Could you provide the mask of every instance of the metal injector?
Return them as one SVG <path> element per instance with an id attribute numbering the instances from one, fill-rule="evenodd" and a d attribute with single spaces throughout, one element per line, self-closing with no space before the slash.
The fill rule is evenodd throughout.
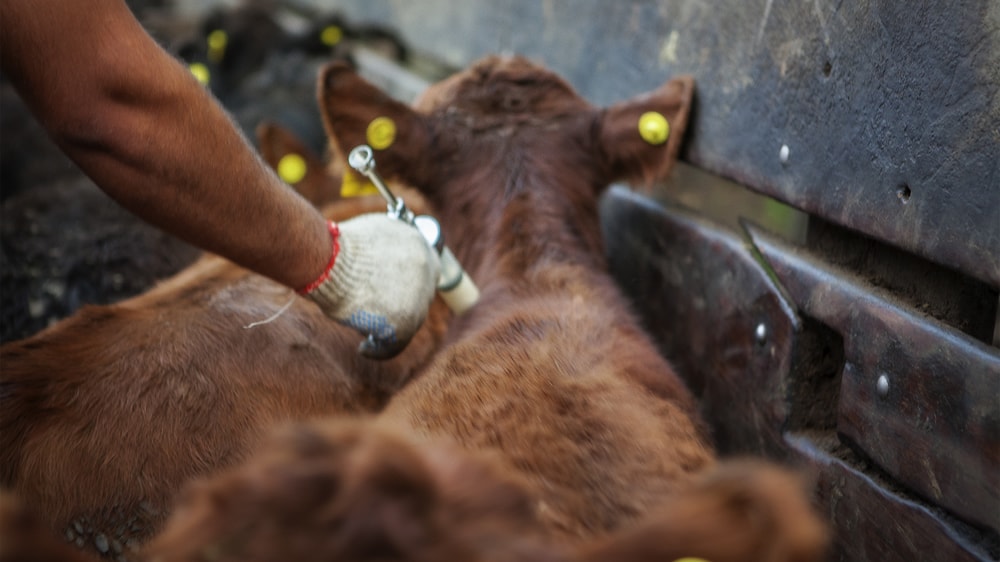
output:
<path id="1" fill-rule="evenodd" d="M 387 202 L 387 211 L 390 216 L 413 225 L 424 237 L 430 246 L 436 250 L 440 258 L 441 268 L 437 286 L 438 293 L 455 314 L 462 314 L 479 300 L 479 289 L 465 272 L 453 254 L 444 244 L 440 224 L 434 217 L 427 215 L 414 216 L 401 198 L 395 196 L 375 171 L 375 162 L 373 149 L 367 145 L 359 145 L 352 150 L 348 157 L 348 164 L 355 170 L 369 179 Z"/>

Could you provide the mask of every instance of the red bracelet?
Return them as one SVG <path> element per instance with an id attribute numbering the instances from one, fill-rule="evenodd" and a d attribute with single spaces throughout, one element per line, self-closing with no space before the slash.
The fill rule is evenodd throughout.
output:
<path id="1" fill-rule="evenodd" d="M 338 226 L 335 222 L 329 221 L 327 226 L 331 236 L 332 244 L 332 254 L 327 265 L 324 270 L 318 278 L 297 292 L 302 295 L 307 295 L 319 286 L 330 276 L 340 249 L 339 242 L 339 238 L 340 234 Z"/>

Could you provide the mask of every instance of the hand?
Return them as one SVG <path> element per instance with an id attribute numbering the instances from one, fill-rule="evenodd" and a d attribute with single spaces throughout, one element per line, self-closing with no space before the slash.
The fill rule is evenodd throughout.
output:
<path id="1" fill-rule="evenodd" d="M 375 213 L 361 216 L 339 223 L 339 250 L 329 277 L 307 295 L 330 317 L 357 330 L 367 337 L 359 346 L 359 352 L 366 357 L 378 359 L 391 358 L 403 350 L 422 323 L 435 293 L 440 267 L 439 258 L 415 227 L 383 214 Z"/>

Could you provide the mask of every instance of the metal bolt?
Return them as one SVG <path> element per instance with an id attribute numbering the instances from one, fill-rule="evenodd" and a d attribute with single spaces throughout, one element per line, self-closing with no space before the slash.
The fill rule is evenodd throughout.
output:
<path id="1" fill-rule="evenodd" d="M 789 157 L 790 150 L 787 144 L 783 144 L 779 151 L 779 159 L 782 164 L 787 164 Z"/>
<path id="2" fill-rule="evenodd" d="M 889 381 L 886 375 L 883 374 L 878 377 L 877 382 L 877 391 L 879 395 L 884 397 L 888 394 L 889 388 Z"/>
<path id="3" fill-rule="evenodd" d="M 759 345 L 763 345 L 766 341 L 767 331 L 766 327 L 764 323 L 757 324 L 755 331 L 755 336 L 756 340 Z"/>
<path id="4" fill-rule="evenodd" d="M 904 184 L 900 186 L 897 190 L 897 196 L 901 203 L 905 205 L 909 202 L 911 195 L 911 190 L 909 186 Z"/>

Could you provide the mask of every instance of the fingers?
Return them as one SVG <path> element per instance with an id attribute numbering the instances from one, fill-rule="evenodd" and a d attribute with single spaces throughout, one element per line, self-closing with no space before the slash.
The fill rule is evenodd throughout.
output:
<path id="1" fill-rule="evenodd" d="M 387 359 L 399 354 L 421 326 L 436 290 L 440 267 L 438 258 L 419 231 L 412 226 L 382 214 L 370 214 L 353 218 L 339 224 L 339 254 L 328 278 L 307 295 L 330 317 L 356 330 L 366 338 L 358 347 L 359 354 L 372 359 Z"/>
<path id="2" fill-rule="evenodd" d="M 367 358 L 377 360 L 385 360 L 393 358 L 403 351 L 407 345 L 409 340 L 401 341 L 397 339 L 389 340 L 380 340 L 370 334 L 358 345 L 358 353 Z"/>
<path id="3" fill-rule="evenodd" d="M 367 337 L 359 344 L 358 353 L 367 358 L 380 360 L 389 359 L 399 354 L 407 345 L 413 334 L 409 333 L 399 334 L 403 337 L 397 336 L 397 329 L 385 316 L 364 311 L 357 311 L 344 323 Z"/>

